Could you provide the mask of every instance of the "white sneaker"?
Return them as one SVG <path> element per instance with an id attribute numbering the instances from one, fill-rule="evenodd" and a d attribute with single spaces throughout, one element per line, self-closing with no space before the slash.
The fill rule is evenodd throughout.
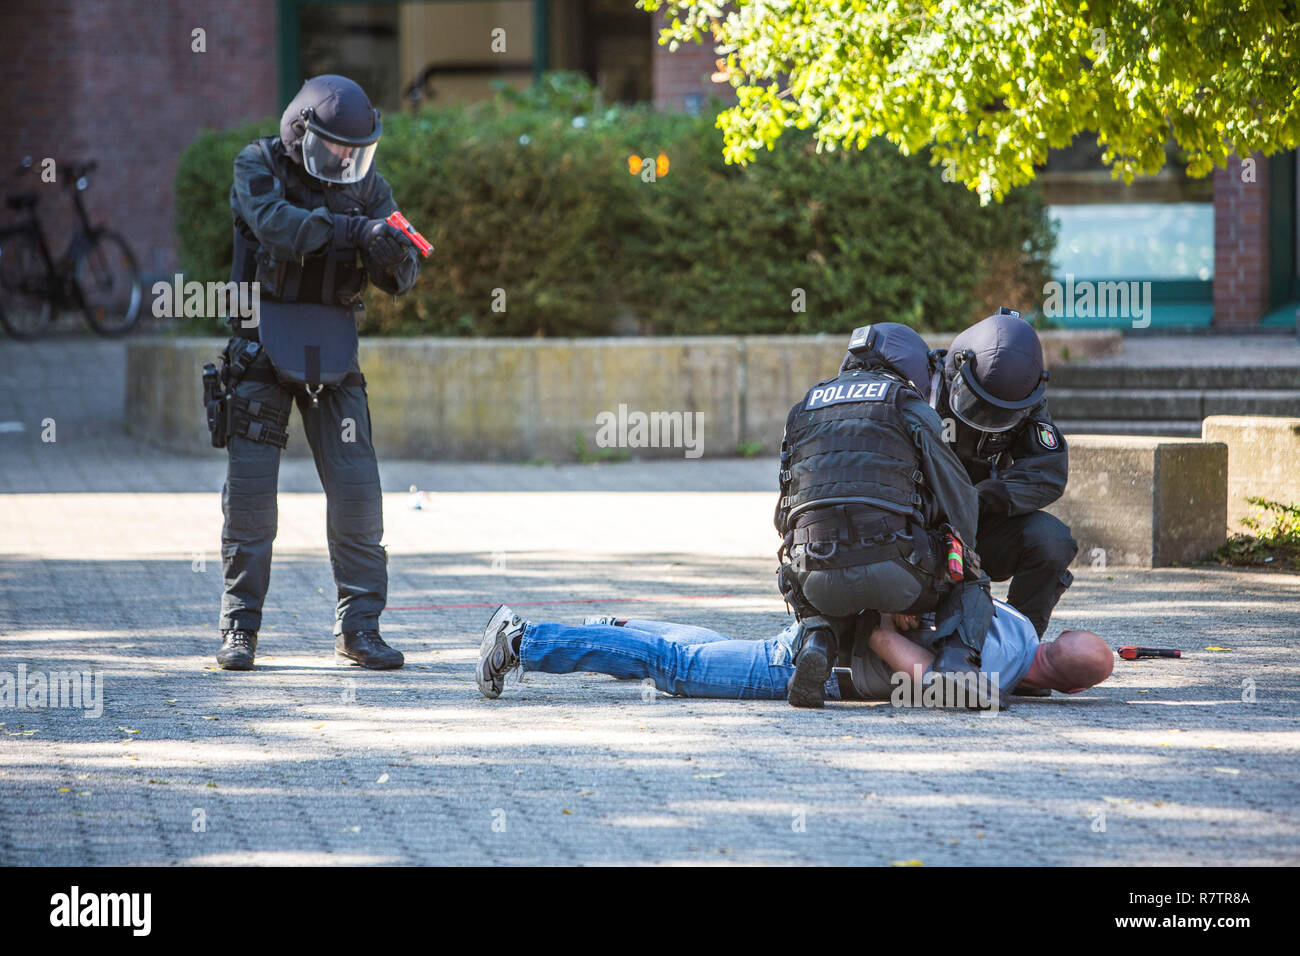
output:
<path id="1" fill-rule="evenodd" d="M 513 648 L 513 641 L 521 635 L 529 622 L 522 619 L 506 605 L 501 605 L 495 610 L 484 631 L 480 649 L 480 657 L 476 670 L 476 681 L 481 692 L 490 699 L 497 699 L 502 693 L 506 675 L 519 666 L 520 661 Z"/>

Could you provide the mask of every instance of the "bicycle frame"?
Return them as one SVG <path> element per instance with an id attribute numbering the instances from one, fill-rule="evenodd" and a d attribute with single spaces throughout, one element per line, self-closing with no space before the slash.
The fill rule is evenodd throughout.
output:
<path id="1" fill-rule="evenodd" d="M 73 268 L 78 253 L 90 244 L 98 228 L 93 225 L 81 197 L 81 188 L 74 182 L 72 199 L 76 218 L 73 233 L 64 251 L 57 258 L 52 252 L 35 204 L 28 208 L 24 220 L 17 224 L 0 228 L 0 240 L 23 233 L 34 236 L 44 262 L 47 284 L 44 294 L 57 309 L 81 308 L 82 303 L 79 289 L 74 281 Z"/>
<path id="2" fill-rule="evenodd" d="M 40 193 L 32 192 L 9 196 L 7 205 L 24 215 L 19 223 L 0 227 L 0 240 L 11 246 L 16 236 L 22 243 L 13 247 L 13 263 L 5 262 L 6 282 L 12 284 L 12 291 L 41 302 L 39 312 L 29 308 L 16 314 L 33 317 L 15 324 L 6 312 L 0 319 L 7 333 L 20 340 L 38 337 L 51 320 L 51 312 L 78 310 L 95 333 L 110 337 L 125 334 L 135 327 L 143 298 L 142 280 L 135 256 L 126 240 L 110 228 L 92 222 L 81 193 L 88 187 L 87 176 L 97 168 L 96 161 L 83 164 L 65 163 L 62 187 L 70 190 L 74 216 L 69 241 L 59 256 L 53 253 L 39 210 Z M 23 171 L 32 168 L 31 157 L 24 159 Z M 30 251 L 33 244 L 40 252 Z"/>

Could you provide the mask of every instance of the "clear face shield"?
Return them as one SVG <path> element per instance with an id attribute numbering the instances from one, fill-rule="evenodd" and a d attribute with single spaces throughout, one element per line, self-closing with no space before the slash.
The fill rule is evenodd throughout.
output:
<path id="1" fill-rule="evenodd" d="M 948 387 L 948 405 L 954 416 L 969 426 L 982 432 L 997 433 L 1008 431 L 1021 423 L 1042 400 L 1045 388 L 1043 381 L 1027 398 L 1014 402 L 1003 401 L 987 393 L 974 378 L 971 364 L 961 360 Z"/>
<path id="2" fill-rule="evenodd" d="M 301 144 L 304 168 L 312 175 L 324 181 L 343 184 L 356 182 L 364 178 L 369 171 L 378 142 L 360 146 L 349 146 L 331 141 L 309 129 L 304 136 Z"/>
<path id="3" fill-rule="evenodd" d="M 331 134 L 319 126 L 310 111 L 306 117 L 306 129 L 301 142 L 303 165 L 307 172 L 321 180 L 341 184 L 353 183 L 361 180 L 369 173 L 382 129 L 378 113 L 375 111 L 374 133 L 366 141 L 352 140 Z"/>

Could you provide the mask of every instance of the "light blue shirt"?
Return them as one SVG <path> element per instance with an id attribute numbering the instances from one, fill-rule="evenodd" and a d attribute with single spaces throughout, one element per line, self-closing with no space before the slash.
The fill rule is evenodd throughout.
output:
<path id="1" fill-rule="evenodd" d="M 1009 693 L 1020 683 L 1031 668 L 1039 643 L 1039 639 L 1035 627 L 1024 615 L 1005 602 L 994 600 L 994 616 L 987 633 L 981 658 L 981 671 L 987 674 L 998 674 L 999 690 Z"/>
<path id="2" fill-rule="evenodd" d="M 1025 616 L 1005 602 L 995 600 L 993 616 L 983 646 L 980 671 L 991 682 L 995 681 L 1000 693 L 1010 693 L 1030 670 L 1039 642 L 1035 628 Z M 896 685 L 892 669 L 860 640 L 855 649 L 853 660 L 853 685 L 864 699 L 889 700 Z M 788 639 L 784 631 L 779 640 Z"/>

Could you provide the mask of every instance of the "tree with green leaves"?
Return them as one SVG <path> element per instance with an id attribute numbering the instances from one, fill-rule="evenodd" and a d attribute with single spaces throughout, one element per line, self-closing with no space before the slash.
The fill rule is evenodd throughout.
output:
<path id="1" fill-rule="evenodd" d="M 660 41 L 671 46 L 700 39 L 715 45 L 719 71 L 735 90 L 736 104 L 718 116 L 728 162 L 748 162 L 789 128 L 812 129 L 821 148 L 860 148 L 873 137 L 884 136 L 906 154 L 924 149 L 987 202 L 1032 179 L 1052 148 L 1066 147 L 1076 135 L 1091 130 L 1104 148 L 1103 159 L 1123 181 L 1158 172 L 1166 162 L 1165 144 L 1172 139 L 1180 149 L 1190 175 L 1203 176 L 1232 157 L 1294 148 L 1300 138 L 1300 4 L 1293 0 L 838 0 L 638 0 L 638 6 L 665 16 Z"/>

